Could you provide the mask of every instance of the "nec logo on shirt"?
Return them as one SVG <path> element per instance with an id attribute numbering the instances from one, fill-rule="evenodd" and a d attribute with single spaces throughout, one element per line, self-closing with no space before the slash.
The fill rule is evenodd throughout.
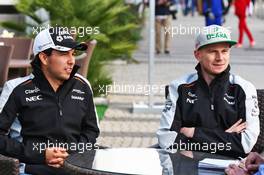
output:
<path id="1" fill-rule="evenodd" d="M 26 102 L 30 102 L 41 101 L 43 100 L 42 95 L 38 95 L 36 96 L 26 97 Z"/>
<path id="2" fill-rule="evenodd" d="M 188 96 L 186 100 L 186 103 L 194 104 L 196 100 L 197 102 L 198 98 L 196 94 L 189 92 L 188 92 L 187 96 L 188 94 Z"/>
<path id="3" fill-rule="evenodd" d="M 186 101 L 186 103 L 194 104 L 196 100 L 199 100 L 197 99 L 193 99 L 187 98 Z"/>

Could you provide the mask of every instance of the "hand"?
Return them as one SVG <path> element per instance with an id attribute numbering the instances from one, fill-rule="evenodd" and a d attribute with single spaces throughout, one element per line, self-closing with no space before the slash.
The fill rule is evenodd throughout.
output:
<path id="1" fill-rule="evenodd" d="M 64 165 L 64 161 L 68 156 L 68 154 L 66 150 L 67 149 L 61 148 L 51 147 L 53 148 L 47 148 L 45 152 L 46 164 L 53 167 L 58 168 L 59 168 Z"/>
<path id="2" fill-rule="evenodd" d="M 229 166 L 229 167 L 225 169 L 225 173 L 228 175 L 249 175 L 249 173 L 245 170 L 237 166 L 237 165 L 232 164 L 230 165 Z"/>
<path id="3" fill-rule="evenodd" d="M 264 163 L 264 158 L 262 158 L 259 154 L 255 152 L 251 152 L 247 157 L 246 160 L 245 165 L 248 171 L 251 172 L 256 172 L 258 170 L 259 166 L 259 165 Z"/>
<path id="4" fill-rule="evenodd" d="M 225 132 L 232 133 L 234 132 L 239 133 L 243 132 L 246 128 L 247 124 L 246 126 L 246 122 L 241 123 L 242 121 L 242 119 L 239 119 L 238 121 L 229 128 L 226 130 L 225 131 Z"/>
<path id="5" fill-rule="evenodd" d="M 186 137 L 191 138 L 193 137 L 195 128 L 193 127 L 182 127 L 180 131 L 180 133 L 184 134 Z"/>

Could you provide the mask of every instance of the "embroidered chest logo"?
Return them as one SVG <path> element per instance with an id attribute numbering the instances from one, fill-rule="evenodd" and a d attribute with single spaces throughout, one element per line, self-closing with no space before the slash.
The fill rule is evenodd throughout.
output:
<path id="1" fill-rule="evenodd" d="M 25 94 L 31 94 L 39 92 L 40 90 L 40 89 L 36 87 L 33 89 L 29 89 L 25 90 Z"/>
<path id="2" fill-rule="evenodd" d="M 223 99 L 227 104 L 231 105 L 235 105 L 235 97 L 227 94 L 228 93 L 225 93 Z"/>
<path id="3" fill-rule="evenodd" d="M 26 102 L 31 102 L 42 101 L 43 100 L 42 95 L 38 95 L 34 96 L 28 97 L 25 98 Z"/>
<path id="4" fill-rule="evenodd" d="M 84 97 L 71 95 L 71 99 L 76 100 L 83 101 L 84 99 Z"/>
<path id="5" fill-rule="evenodd" d="M 72 92 L 74 93 L 81 94 L 85 94 L 85 92 L 78 89 L 73 89 Z"/>
<path id="6" fill-rule="evenodd" d="M 194 104 L 196 100 L 197 102 L 198 98 L 196 94 L 189 92 L 188 92 L 186 100 L 186 103 Z"/>

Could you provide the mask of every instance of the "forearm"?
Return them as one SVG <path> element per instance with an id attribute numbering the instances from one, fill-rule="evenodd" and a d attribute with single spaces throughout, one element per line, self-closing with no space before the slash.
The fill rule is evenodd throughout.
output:
<path id="1" fill-rule="evenodd" d="M 81 134 L 79 142 L 82 143 L 88 143 L 95 144 L 96 142 L 96 140 L 99 134 L 99 130 L 100 129 L 96 130 L 90 131 L 92 130 L 85 132 L 84 132 Z"/>
<path id="2" fill-rule="evenodd" d="M 198 143 L 217 144 L 221 144 L 225 145 L 225 150 L 222 151 L 228 152 L 236 154 L 241 154 L 241 155 L 245 154 L 243 147 L 241 143 L 241 134 L 233 133 L 228 133 L 222 130 L 218 129 L 212 129 L 197 127 L 194 132 L 192 139 L 193 141 Z"/>
<path id="3" fill-rule="evenodd" d="M 31 147 L 27 147 L 22 143 L 21 143 L 16 140 L 12 139 L 5 135 L 0 135 L 0 153 L 6 156 L 13 157 L 19 159 L 21 162 L 35 164 L 40 164 L 45 162 L 45 153 L 38 150 L 33 150 L 33 146 Z"/>

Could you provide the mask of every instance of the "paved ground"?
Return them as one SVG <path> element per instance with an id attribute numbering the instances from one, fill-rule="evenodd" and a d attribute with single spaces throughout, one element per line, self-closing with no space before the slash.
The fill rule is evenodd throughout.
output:
<path id="1" fill-rule="evenodd" d="M 135 52 L 134 57 L 140 63 L 136 64 L 112 64 L 107 66 L 113 76 L 114 84 L 112 92 L 108 96 L 110 107 L 107 111 L 105 118 L 101 123 L 101 135 L 98 142 L 103 145 L 113 147 L 146 147 L 158 143 L 155 137 L 155 133 L 159 125 L 159 119 L 160 115 L 132 114 L 131 111 L 132 102 L 147 101 L 147 97 L 148 87 L 147 89 L 148 53 L 147 30 L 143 30 L 144 41 L 139 42 L 139 49 Z M 164 91 L 162 87 L 178 77 L 186 73 L 193 72 L 196 61 L 192 55 L 194 42 L 194 33 L 182 35 L 178 34 L 172 38 L 171 56 L 161 54 L 155 58 L 155 73 L 154 84 L 161 88 L 156 95 L 154 101 L 160 103 L 164 102 Z M 250 80 L 258 88 L 264 88 L 264 82 L 262 77 L 264 73 L 264 21 L 254 18 L 250 18 L 248 23 L 256 41 L 256 47 L 252 49 L 249 48 L 246 36 L 244 48 L 238 49 L 236 48 L 232 49 L 231 65 L 233 73 L 239 74 L 246 79 Z M 205 20 L 201 17 L 185 17 L 179 16 L 179 19 L 173 22 L 173 27 L 180 29 L 180 27 L 190 28 L 192 26 L 202 27 Z M 237 20 L 231 13 L 227 18 L 226 26 L 231 27 L 235 40 L 238 36 L 237 27 Z M 136 87 L 143 87 L 144 90 L 138 88 Z M 126 88 L 127 85 L 131 88 Z"/>
<path id="2" fill-rule="evenodd" d="M 105 119 L 100 123 L 101 131 L 101 136 L 98 141 L 101 145 L 112 147 L 147 147 L 158 142 L 155 136 L 156 129 L 158 128 L 160 115 L 142 114 L 141 115 L 135 114 L 131 114 L 130 110 L 122 109 L 117 109 L 111 108 L 106 112 Z"/>

